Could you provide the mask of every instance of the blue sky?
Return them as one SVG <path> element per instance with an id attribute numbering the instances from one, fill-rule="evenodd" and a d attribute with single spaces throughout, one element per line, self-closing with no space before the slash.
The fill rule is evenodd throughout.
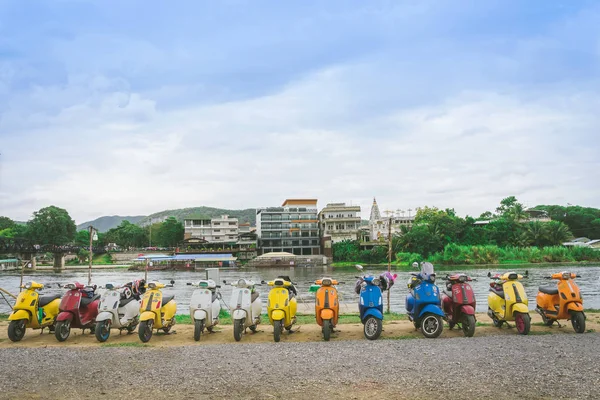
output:
<path id="1" fill-rule="evenodd" d="M 155 1 L 4 1 L 0 2 L 0 214 L 26 221 L 36 209 L 52 204 L 66 208 L 78 222 L 108 214 L 145 214 L 166 209 L 204 205 L 227 208 L 243 208 L 278 204 L 288 197 L 317 197 L 320 204 L 343 201 L 361 204 L 366 217 L 374 195 L 383 209 L 407 209 L 425 205 L 454 208 L 461 214 L 475 215 L 495 208 L 501 198 L 514 194 L 527 205 L 569 203 L 600 207 L 599 171 L 600 5 L 592 1 L 333 1 L 271 2 L 263 1 L 182 1 L 175 4 Z"/>

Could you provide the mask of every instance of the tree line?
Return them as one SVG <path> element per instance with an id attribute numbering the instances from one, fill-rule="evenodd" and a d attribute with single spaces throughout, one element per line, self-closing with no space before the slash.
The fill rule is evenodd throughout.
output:
<path id="1" fill-rule="evenodd" d="M 55 206 L 49 206 L 34 212 L 32 218 L 25 224 L 19 224 L 7 217 L 0 215 L 0 237 L 17 238 L 26 238 L 39 245 L 59 245 L 74 244 L 84 247 L 89 246 L 90 234 L 88 230 L 77 231 L 75 222 L 66 210 Z M 184 237 L 184 225 L 174 217 L 169 217 L 164 222 L 152 224 L 152 226 L 141 227 L 124 220 L 119 226 L 104 233 L 98 233 L 98 241 L 93 244 L 105 246 L 113 243 L 122 248 L 138 248 L 151 246 L 172 248 L 181 243 Z"/>
<path id="2" fill-rule="evenodd" d="M 517 259 L 529 262 L 558 261 L 575 261 L 581 259 L 600 259 L 600 252 L 595 252 L 591 249 L 576 250 L 576 254 L 560 245 L 576 236 L 586 236 L 593 239 L 600 238 L 600 210 L 575 206 L 536 206 L 535 210 L 546 211 L 552 220 L 548 222 L 529 221 L 526 209 L 513 195 L 502 200 L 494 212 L 487 211 L 476 218 L 468 216 L 464 218 L 457 216 L 453 209 L 440 210 L 434 207 L 425 207 L 418 210 L 412 227 L 401 226 L 401 231 L 392 237 L 392 250 L 393 262 L 409 262 L 427 259 L 448 264 L 494 263 L 515 261 L 515 254 L 519 254 Z M 333 253 L 334 261 L 342 261 L 372 263 L 387 263 L 387 247 L 377 246 L 369 250 L 361 250 L 359 241 L 346 241 L 333 244 Z M 539 249 L 528 253 L 511 251 L 529 247 Z"/>

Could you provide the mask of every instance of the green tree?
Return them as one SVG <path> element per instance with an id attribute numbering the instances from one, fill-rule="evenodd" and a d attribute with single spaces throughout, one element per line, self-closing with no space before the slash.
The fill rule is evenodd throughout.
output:
<path id="1" fill-rule="evenodd" d="M 551 221 L 546 223 L 545 224 L 545 233 L 546 239 L 549 245 L 553 245 L 555 246 L 560 245 L 567 240 L 572 237 L 567 225 L 561 222 L 557 221 Z"/>
<path id="2" fill-rule="evenodd" d="M 32 240 L 41 245 L 63 245 L 72 242 L 75 236 L 76 228 L 75 223 L 66 210 L 55 206 L 50 206 L 33 213 L 33 217 L 28 223 L 28 228 L 29 234 Z"/>
<path id="3" fill-rule="evenodd" d="M 184 227 L 182 223 L 177 221 L 176 217 L 169 217 L 161 224 L 158 233 L 158 240 L 161 245 L 167 247 L 174 247 L 178 244 L 182 242 L 184 237 Z"/>
<path id="4" fill-rule="evenodd" d="M 535 246 L 540 247 L 545 244 L 546 234 L 545 228 L 543 223 L 539 221 L 533 221 L 528 223 L 527 228 L 527 232 L 528 238 L 531 244 Z"/>
<path id="5" fill-rule="evenodd" d="M 4 216 L 0 216 L 0 231 L 7 229 L 13 228 L 16 224 L 15 223 L 12 219 L 9 218 Z"/>
<path id="6" fill-rule="evenodd" d="M 116 228 L 110 229 L 105 235 L 103 242 L 110 243 L 115 243 L 124 248 L 131 247 L 143 247 L 147 245 L 148 241 L 148 236 L 144 229 L 125 220 Z"/>
<path id="7" fill-rule="evenodd" d="M 16 224 L 13 227 L 2 230 L 0 230 L 0 237 L 17 238 L 27 238 L 28 236 L 28 230 L 26 225 Z"/>
<path id="8" fill-rule="evenodd" d="M 359 260 L 360 245 L 358 241 L 348 240 L 344 240 L 344 241 L 333 243 L 332 248 L 333 257 L 334 261 L 341 262 L 345 261 L 350 262 L 354 262 Z"/>

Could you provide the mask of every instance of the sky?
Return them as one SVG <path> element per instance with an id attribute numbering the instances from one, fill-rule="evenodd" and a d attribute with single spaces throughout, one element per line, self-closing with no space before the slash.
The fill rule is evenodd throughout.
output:
<path id="1" fill-rule="evenodd" d="M 0 215 L 28 221 L 35 210 L 51 205 L 65 208 L 78 223 L 104 215 L 144 215 L 168 209 L 203 206 L 237 209 L 279 205 L 287 198 L 317 198 L 319 209 L 331 201 L 362 205 L 362 218 L 368 218 L 374 196 L 382 211 L 431 206 L 455 209 L 459 215 L 475 215 L 496 208 L 502 198 L 514 195 L 527 206 L 554 204 L 600 207 L 600 2 L 569 0 L 411 1 L 347 0 L 315 1 L 100 1 L 64 0 L 40 1 L 2 0 L 0 4 Z"/>

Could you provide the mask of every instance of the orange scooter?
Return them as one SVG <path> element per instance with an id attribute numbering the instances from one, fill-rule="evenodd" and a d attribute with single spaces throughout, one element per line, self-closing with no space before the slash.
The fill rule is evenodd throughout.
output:
<path id="1" fill-rule="evenodd" d="M 317 324 L 322 327 L 323 336 L 325 341 L 329 341 L 331 333 L 334 329 L 338 322 L 339 312 L 339 303 L 337 290 L 334 285 L 338 285 L 338 281 L 330 278 L 324 278 L 315 281 L 315 284 L 320 286 L 316 293 L 315 308 L 315 313 Z"/>
<path id="2" fill-rule="evenodd" d="M 545 279 L 554 279 L 558 280 L 557 286 L 540 286 L 536 299 L 537 304 L 536 311 L 540 314 L 545 325 L 550 326 L 556 321 L 560 328 L 559 319 L 571 320 L 572 325 L 576 333 L 583 333 L 585 330 L 585 317 L 582 298 L 578 287 L 573 279 L 580 276 L 570 272 L 555 273 Z"/>

